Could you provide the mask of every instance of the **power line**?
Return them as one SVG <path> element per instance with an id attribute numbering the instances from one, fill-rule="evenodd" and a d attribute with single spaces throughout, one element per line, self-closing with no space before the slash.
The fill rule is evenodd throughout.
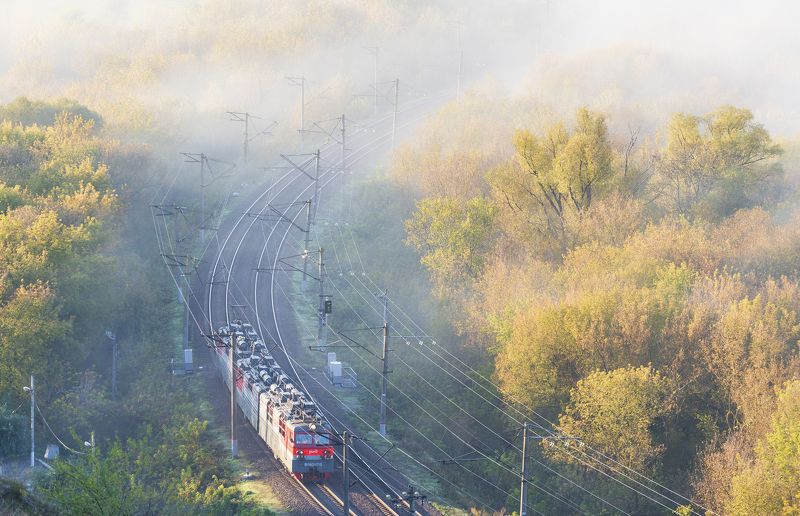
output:
<path id="1" fill-rule="evenodd" d="M 230 293 L 229 292 L 230 283 L 228 283 L 228 291 L 226 291 L 226 294 Z M 260 328 L 262 326 L 260 320 L 258 322 Z M 236 253 L 235 251 L 233 260 L 235 260 Z M 257 310 L 258 306 L 256 304 L 256 314 L 258 313 Z M 270 233 L 274 232 L 274 227 L 273 229 Z M 331 181 L 326 181 L 326 185 L 329 182 Z M 262 251 L 262 257 L 263 255 L 263 249 Z M 226 307 L 230 305 L 226 304 Z M 278 335 L 278 336 L 280 340 L 280 335 Z M 237 248 L 237 253 L 238 251 L 238 246 Z M 288 234 L 288 230 L 287 228 L 287 232 Z M 234 281 L 234 285 L 235 287 L 235 283 Z M 251 226 L 249 227 L 252 227 L 252 223 Z M 275 329 L 278 330 L 278 328 Z"/>
<path id="2" fill-rule="evenodd" d="M 503 469 L 514 475 L 519 475 L 503 463 L 501 463 L 490 457 L 463 439 L 446 425 L 440 421 L 401 389 L 389 380 L 390 385 L 404 396 L 409 401 L 429 417 L 440 425 L 443 429 L 451 434 L 468 447 L 471 447 L 485 458 Z M 622 509 L 620 509 L 610 502 L 584 488 L 567 477 L 565 477 L 545 464 L 537 460 L 538 463 L 558 476 L 594 497 L 619 511 L 625 513 Z M 374 367 L 365 360 L 361 359 L 365 364 L 376 372 L 378 372 Z M 348 303 L 348 305 L 354 313 L 360 317 L 353 307 Z M 340 295 L 346 302 L 346 297 L 334 286 L 340 294 Z M 551 497 L 555 495 L 545 490 Z M 446 399 L 447 397 L 439 391 Z"/>
<path id="3" fill-rule="evenodd" d="M 513 474 L 515 474 L 513 470 L 509 469 L 507 465 L 498 462 L 465 441 L 459 436 L 440 421 L 434 417 L 425 409 L 415 402 L 413 398 L 409 396 L 395 385 L 391 381 L 390 384 L 421 410 L 424 412 L 435 421 L 441 425 L 443 429 L 444 429 L 450 433 L 464 444 L 469 447 L 473 448 L 477 452 L 481 454 L 486 458 L 503 469 Z M 355 315 L 361 318 L 361 317 L 358 313 L 347 300 L 340 292 L 340 296 L 345 300 Z M 372 369 L 377 372 L 377 370 L 366 361 L 357 354 L 356 354 L 366 365 Z M 550 492 L 540 486 L 537 486 L 544 492 L 549 495 L 555 497 L 559 499 L 557 496 Z M 625 512 L 615 506 L 609 502 L 605 501 L 610 505 L 621 512 Z M 591 494 L 601 500 L 603 499 L 587 491 L 587 493 Z M 573 483 L 570 479 L 562 476 L 566 480 Z M 585 490 L 586 489 L 581 486 L 574 484 L 578 487 Z M 417 432 L 424 436 L 419 430 L 415 428 Z M 362 322 L 366 325 L 367 324 L 362 317 Z M 561 475 L 554 471 L 557 475 L 561 476 Z"/>
<path id="4" fill-rule="evenodd" d="M 55 433 L 47 422 L 40 408 L 36 402 L 35 404 L 36 408 L 44 424 L 53 436 L 64 448 L 73 453 L 81 455 L 85 455 L 88 453 L 75 450 L 70 447 L 59 438 Z"/>
<path id="5" fill-rule="evenodd" d="M 173 243 L 170 233 L 165 220 L 164 229 L 164 235 L 160 230 L 159 225 L 154 221 L 154 226 L 157 232 L 160 247 L 167 245 L 174 251 Z M 236 288 L 243 294 L 242 289 L 237 285 L 235 281 L 230 281 L 230 280 L 234 279 L 229 275 L 233 268 L 231 261 L 231 265 L 228 270 L 229 281 L 225 281 L 226 285 L 226 299 L 231 287 Z M 203 314 L 208 320 L 209 324 L 211 323 L 210 318 L 210 313 L 208 318 L 205 313 Z M 219 245 L 219 236 L 215 234 L 215 239 Z M 173 277 L 173 281 L 177 282 L 174 275 L 170 269 L 170 273 Z M 193 313 L 192 316 L 195 321 L 195 323 L 199 325 L 196 318 Z M 191 296 L 195 298 L 194 292 L 190 289 Z M 167 193 L 164 194 L 165 199 L 169 192 L 169 189 L 167 189 Z M 214 283 L 213 275 L 210 284 L 211 282 L 212 287 Z M 226 310 L 230 304 L 226 302 Z M 248 298 L 243 295 L 245 302 Z M 272 190 L 272 186 L 271 186 L 269 190 Z M 261 326 L 260 321 L 258 326 Z M 226 241 L 230 236 L 229 234 Z M 173 252 L 172 254 L 177 254 Z M 155 220 L 155 214 L 154 217 Z M 234 258 L 235 261 L 235 255 Z M 224 259 L 223 262 L 224 265 Z"/>
<path id="6" fill-rule="evenodd" d="M 295 361 L 287 353 L 286 355 L 289 360 L 293 362 Z M 260 328 L 262 326 L 259 318 L 258 323 Z M 283 290 L 281 286 L 280 288 L 280 285 L 278 285 L 281 290 Z M 293 309 L 293 306 L 290 302 L 290 307 L 291 305 Z M 256 307 L 256 314 L 257 312 L 257 305 Z M 285 292 L 284 295 L 286 295 Z M 288 233 L 288 230 L 287 231 Z M 288 296 L 287 297 L 288 299 Z M 302 384 L 302 381 L 301 382 Z"/>
<path id="7" fill-rule="evenodd" d="M 581 450 L 577 450 L 588 458 L 624 477 L 645 489 L 667 500 L 671 503 L 678 505 L 681 505 L 673 499 L 645 485 L 621 471 L 605 464 L 597 458 L 586 453 Z M 667 491 L 690 503 L 708 511 L 704 507 L 688 498 L 668 488 L 632 469 L 624 465 L 619 463 L 612 458 L 606 456 L 600 452 L 589 447 L 589 449 L 601 455 L 606 459 L 633 472 L 638 476 L 647 480 Z M 646 494 L 629 485 L 624 483 L 613 477 L 611 477 L 599 469 L 583 461 L 579 458 L 568 452 L 568 454 L 583 464 L 618 482 L 622 485 L 630 489 L 644 497 L 660 505 L 664 506 L 664 504 L 653 499 Z M 444 350 L 451 358 L 465 366 L 495 388 L 499 390 L 499 388 L 493 384 L 480 373 L 481 372 L 476 371 L 458 357 L 454 355 L 444 348 L 440 346 L 437 347 Z M 463 385 L 481 397 L 485 401 L 492 404 L 492 405 L 516 422 L 520 424 L 520 420 L 518 420 L 499 407 L 498 407 L 492 403 L 462 382 L 458 381 Z M 420 330 L 425 333 L 419 325 L 413 322 L 413 320 L 395 303 L 393 303 L 403 315 L 407 318 Z M 499 400 L 499 397 L 478 382 L 471 378 L 470 379 L 485 390 L 492 396 Z M 435 365 L 447 373 L 455 379 L 455 377 L 433 361 L 423 353 L 416 349 L 421 354 Z M 557 426 L 546 418 L 531 409 L 528 409 L 533 413 L 550 424 L 557 428 Z M 552 431 L 543 426 L 538 423 L 534 423 L 542 429 L 554 435 Z M 524 417 L 526 416 L 512 405 L 508 406 Z M 377 287 L 368 275 L 363 275 L 376 287 Z M 377 312 L 377 309 L 369 303 L 367 303 L 373 310 Z M 354 246 L 358 248 L 354 238 L 353 239 Z M 432 340 L 432 344 L 436 344 L 435 340 Z M 363 284 L 363 282 L 359 279 L 356 280 Z M 431 350 L 433 349 L 425 344 Z M 455 367 L 453 368 L 458 371 L 459 370 Z M 461 370 L 459 373 L 464 374 Z M 465 378 L 469 378 L 466 374 Z"/>
<path id="8" fill-rule="evenodd" d="M 579 458 L 574 456 L 570 452 L 570 455 L 582 464 L 590 468 L 595 470 L 613 480 L 630 489 L 644 497 L 656 503 L 665 507 L 668 507 L 656 500 L 655 500 L 646 494 L 629 485 L 622 482 L 615 478 L 610 476 L 603 471 L 595 467 L 591 464 L 587 463 Z M 643 486 L 643 487 L 656 494 L 668 500 L 672 503 L 674 503 L 678 505 L 675 501 L 663 494 L 653 490 L 647 486 Z M 492 403 L 487 400 L 482 396 L 481 396 L 476 392 L 468 386 L 462 382 L 458 382 L 460 383 L 477 394 L 485 401 L 491 404 Z M 496 406 L 492 404 L 494 406 L 503 413 L 515 420 L 515 421 L 519 423 L 519 420 L 517 420 L 511 416 L 501 408 Z M 379 313 L 377 309 L 368 302 L 364 300 L 366 304 L 370 307 L 377 313 Z M 451 374 L 443 368 L 434 362 L 433 361 L 434 365 L 435 365 L 452 376 L 452 374 Z M 595 458 L 587 455 L 588 457 L 593 459 L 598 462 L 600 462 Z M 642 485 L 641 484 L 635 481 L 635 479 L 630 479 L 634 482 L 640 485 Z M 379 299 L 373 294 L 372 294 L 375 299 Z M 546 429 L 545 430 L 552 434 L 552 432 Z M 623 474 L 625 473 L 617 473 L 624 475 L 622 476 L 627 476 Z M 349 283 L 350 284 L 349 280 L 345 280 Z M 353 289 L 357 292 L 358 292 L 357 289 Z M 607 467 L 609 466 L 605 465 L 603 466 Z M 361 282 L 360 278 L 358 281 Z M 419 328 L 418 324 L 417 327 Z M 424 353 L 423 356 L 425 356 Z M 428 360 L 430 360 L 429 357 Z M 352 283 L 351 286 L 352 288 Z M 363 300 L 363 295 L 362 298 Z"/>

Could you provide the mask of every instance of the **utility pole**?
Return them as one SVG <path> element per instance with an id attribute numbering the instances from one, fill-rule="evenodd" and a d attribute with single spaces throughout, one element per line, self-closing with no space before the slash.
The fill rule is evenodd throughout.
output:
<path id="1" fill-rule="evenodd" d="M 342 475 L 343 479 L 343 516 L 349 516 L 350 511 L 349 488 L 350 490 L 348 459 L 348 449 L 350 436 L 346 430 L 342 434 L 342 438 L 343 446 L 342 453 L 343 471 Z"/>
<path id="2" fill-rule="evenodd" d="M 31 374 L 30 381 L 30 386 L 24 386 L 23 390 L 29 392 L 31 397 L 31 412 L 30 419 L 31 441 L 30 464 L 32 470 L 35 466 L 35 430 L 34 426 L 35 416 L 35 399 L 34 376 Z"/>
<path id="3" fill-rule="evenodd" d="M 425 336 L 411 335 L 390 335 L 389 311 L 388 306 L 388 294 L 385 290 L 378 298 L 382 300 L 383 304 L 383 327 L 382 354 L 379 356 L 370 349 L 349 336 L 343 331 L 337 331 L 336 333 L 351 344 L 337 347 L 357 347 L 366 351 L 374 357 L 382 360 L 379 424 L 379 431 L 380 435 L 385 437 L 386 433 L 386 423 L 388 408 L 388 374 L 392 373 L 389 367 L 390 339 L 403 338 L 403 339 L 416 338 L 422 339 Z"/>
<path id="4" fill-rule="evenodd" d="M 364 47 L 374 52 L 374 81 L 373 85 L 374 93 L 374 114 L 377 115 L 378 111 L 378 74 L 379 52 L 379 47 L 375 46 L 376 47 Z"/>
<path id="5" fill-rule="evenodd" d="M 201 212 L 200 239 L 202 244 L 205 240 L 205 195 L 205 187 L 204 172 L 205 174 L 204 165 L 207 158 L 202 152 L 200 155 L 200 173 L 201 207 Z"/>
<path id="6" fill-rule="evenodd" d="M 230 364 L 229 372 L 230 390 L 231 394 L 230 399 L 230 405 L 231 449 L 232 458 L 238 457 L 238 445 L 236 437 L 236 389 L 235 372 L 234 359 L 235 353 L 234 349 L 236 345 L 236 337 L 231 334 L 231 341 L 228 350 L 228 356 Z"/>
<path id="7" fill-rule="evenodd" d="M 460 103 L 461 91 L 462 72 L 463 62 L 463 53 L 461 33 L 461 27 L 462 25 L 460 21 L 456 21 L 457 39 L 457 46 L 459 53 L 458 73 L 457 78 L 457 103 Z"/>
<path id="8" fill-rule="evenodd" d="M 249 129 L 249 117 L 250 117 L 249 113 L 245 113 L 245 119 L 244 124 L 245 128 L 244 130 L 243 153 L 244 163 L 245 167 L 247 166 L 248 156 Z"/>
<path id="9" fill-rule="evenodd" d="M 341 119 L 341 149 L 342 153 L 341 162 L 341 166 L 344 173 L 346 174 L 346 165 L 347 167 L 346 158 L 346 135 L 345 118 L 345 114 L 342 114 Z"/>
<path id="10" fill-rule="evenodd" d="M 315 154 L 315 178 L 314 180 L 315 184 L 314 188 L 313 205 L 313 217 L 315 223 L 316 217 L 318 204 L 319 186 L 320 162 L 320 151 L 318 148 Z"/>
<path id="11" fill-rule="evenodd" d="M 461 93 L 462 72 L 463 64 L 463 50 L 459 50 L 459 55 L 458 73 L 457 82 L 457 103 L 460 103 Z"/>
<path id="12" fill-rule="evenodd" d="M 327 336 L 327 316 L 326 297 L 324 293 L 324 288 L 325 272 L 323 258 L 324 252 L 324 248 L 319 248 L 319 262 L 318 266 L 319 282 L 319 303 L 318 312 L 319 310 L 318 324 L 317 345 L 323 348 L 326 344 Z"/>
<path id="13" fill-rule="evenodd" d="M 528 433 L 528 424 L 526 420 L 523 424 L 522 462 L 521 471 L 520 503 L 519 516 L 526 516 L 527 498 L 527 455 Z"/>
<path id="14" fill-rule="evenodd" d="M 117 391 L 117 370 L 116 366 L 117 354 L 117 343 L 115 334 L 112 332 L 107 330 L 105 333 L 106 337 L 112 342 L 112 380 L 111 378 L 112 386 L 112 399 L 116 399 Z M 188 314 L 184 314 L 186 315 L 184 323 L 185 327 L 185 335 L 188 335 Z"/>
<path id="15" fill-rule="evenodd" d="M 189 321 L 190 316 L 188 299 L 185 294 L 189 292 L 189 278 L 188 273 L 184 272 L 185 282 L 185 290 L 180 290 L 182 299 L 181 300 L 184 305 L 184 335 L 183 333 L 184 349 L 186 349 L 189 345 L 189 328 L 190 330 Z M 188 259 L 187 264 L 188 266 Z"/>
<path id="16" fill-rule="evenodd" d="M 307 288 L 307 264 L 309 256 L 310 239 L 310 235 L 312 224 L 316 217 L 317 209 L 319 186 L 320 160 L 320 150 L 318 149 L 314 155 L 315 163 L 314 190 L 313 199 L 307 201 L 307 222 L 305 236 L 305 247 L 303 255 L 303 276 L 301 285 L 304 290 Z M 320 303 L 322 306 L 322 249 L 320 249 Z M 318 344 L 321 333 L 321 330 L 318 330 Z"/>
<path id="17" fill-rule="evenodd" d="M 345 114 L 343 113 L 341 117 L 341 165 L 343 176 L 343 187 L 345 194 L 345 202 L 343 211 L 346 211 L 345 221 L 350 219 L 351 204 L 352 204 L 350 196 L 349 186 L 350 180 L 347 168 L 347 158 L 346 135 L 346 123 Z"/>
<path id="18" fill-rule="evenodd" d="M 306 226 L 303 259 L 303 267 L 302 288 L 305 292 L 308 283 L 307 278 L 308 278 L 307 267 L 309 255 L 310 240 L 311 222 L 312 218 L 311 211 L 312 207 L 311 205 L 312 201 L 310 199 L 305 202 L 306 206 L 307 224 Z"/>
<path id="19" fill-rule="evenodd" d="M 378 97 L 377 93 L 378 83 L 378 74 L 379 52 L 379 47 L 375 46 L 375 51 L 374 76 L 375 92 L 375 100 L 374 105 L 375 115 L 377 115 L 378 109 Z"/>
<path id="20" fill-rule="evenodd" d="M 187 242 L 185 252 L 186 254 L 185 261 L 179 269 L 180 275 L 184 280 L 183 286 L 178 285 L 178 292 L 179 296 L 178 301 L 183 307 L 183 349 L 189 346 L 189 320 L 190 316 L 188 298 L 187 296 L 190 291 L 189 276 L 189 269 L 190 260 L 189 256 L 191 252 L 191 247 Z M 112 396 L 116 395 L 116 375 L 115 368 L 112 366 Z M 116 343 L 110 331 L 106 332 L 107 337 Z M 201 233 L 201 243 L 203 240 L 203 232 L 204 224 L 201 223 L 200 229 Z M 115 365 L 114 361 L 111 365 Z M 182 245 L 179 242 L 178 246 Z"/>
<path id="21" fill-rule="evenodd" d="M 231 116 L 230 121 L 244 122 L 244 131 L 243 154 L 244 165 L 247 165 L 248 156 L 249 130 L 249 121 L 252 115 L 247 112 L 227 112 Z"/>
<path id="22" fill-rule="evenodd" d="M 190 315 L 189 296 L 191 292 L 190 277 L 192 270 L 192 262 L 190 257 L 191 251 L 191 247 L 187 242 L 185 251 L 187 255 L 182 270 L 180 270 L 181 274 L 184 279 L 184 283 L 183 287 L 179 287 L 179 291 L 181 295 L 181 302 L 183 303 L 184 313 L 183 342 L 183 349 L 190 347 Z M 203 222 L 200 227 L 201 237 L 201 243 L 204 242 L 205 223 Z M 205 187 L 201 184 L 202 190 L 205 191 Z"/>
<path id="23" fill-rule="evenodd" d="M 292 220 L 281 215 L 282 220 L 289 222 L 306 234 L 305 239 L 305 247 L 304 251 L 301 255 L 303 259 L 303 273 L 302 286 L 304 290 L 307 286 L 309 250 L 310 244 L 310 233 L 316 218 L 319 193 L 320 166 L 321 162 L 320 150 L 318 148 L 316 153 L 300 155 L 307 158 L 312 155 L 315 169 L 313 175 L 305 170 L 310 159 L 305 160 L 300 165 L 293 161 L 294 156 L 289 156 L 281 154 L 281 157 L 289 163 L 293 169 L 301 173 L 314 182 L 313 198 L 303 203 L 306 204 L 306 227 L 302 228 Z M 279 214 L 273 206 L 272 211 Z"/>
<path id="24" fill-rule="evenodd" d="M 399 91 L 399 77 L 395 81 L 395 88 L 394 109 L 392 125 L 392 129 L 391 148 L 392 152 L 394 152 L 395 141 L 396 127 L 398 111 Z"/>
<path id="25" fill-rule="evenodd" d="M 115 400 L 117 395 L 117 368 L 116 364 L 117 358 L 117 343 L 115 338 L 112 342 L 112 399 Z M 188 318 L 185 319 L 188 321 Z"/>
<path id="26" fill-rule="evenodd" d="M 382 298 L 383 302 L 383 318 L 384 322 L 383 327 L 382 378 L 382 384 L 380 402 L 381 400 L 380 411 L 380 418 L 379 431 L 380 435 L 385 437 L 386 433 L 386 414 L 387 410 L 388 378 L 389 368 L 388 370 L 389 338 L 388 303 L 388 292 L 384 291 Z"/>
<path id="27" fill-rule="evenodd" d="M 201 243 L 204 242 L 205 232 L 205 182 L 205 167 L 208 161 L 208 157 L 203 153 L 180 153 L 187 158 L 184 162 L 193 163 L 200 163 L 200 193 L 201 197 L 200 208 L 201 215 L 200 236 Z"/>
<path id="28" fill-rule="evenodd" d="M 304 118 L 305 101 L 304 99 L 305 81 L 305 77 L 286 77 L 290 85 L 295 86 L 299 86 L 301 94 L 300 99 L 300 138 L 301 142 L 300 147 L 300 153 L 304 152 L 304 137 L 305 133 Z"/>

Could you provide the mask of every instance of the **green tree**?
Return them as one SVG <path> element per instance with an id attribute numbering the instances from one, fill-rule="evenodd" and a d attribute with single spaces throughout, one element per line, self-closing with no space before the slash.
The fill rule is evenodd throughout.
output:
<path id="1" fill-rule="evenodd" d="M 785 384 L 779 391 L 777 397 L 777 405 L 771 419 L 771 429 L 757 445 L 754 462 L 732 478 L 731 500 L 727 512 L 733 515 L 772 514 L 797 514 L 800 509 L 798 498 L 800 491 L 800 381 L 794 380 Z"/>
<path id="2" fill-rule="evenodd" d="M 659 372 L 648 366 L 616 369 L 608 372 L 598 371 L 579 381 L 570 394 L 570 400 L 559 420 L 560 429 L 567 435 L 577 437 L 582 442 L 602 452 L 622 464 L 645 474 L 652 474 L 664 449 L 655 430 L 660 420 L 675 409 L 671 402 L 672 391 L 669 383 Z M 565 453 L 557 443 L 547 442 L 542 444 L 550 456 L 558 460 L 574 462 L 574 455 Z"/>
<path id="3" fill-rule="evenodd" d="M 684 214 L 708 214 L 714 216 L 727 215 L 740 208 L 752 205 L 755 201 L 748 199 L 747 195 L 761 190 L 766 183 L 778 175 L 779 169 L 771 165 L 771 160 L 782 152 L 780 146 L 772 142 L 768 132 L 762 125 L 754 122 L 750 110 L 724 106 L 702 117 L 684 114 L 677 114 L 673 116 L 668 129 L 667 144 L 658 167 L 670 210 Z M 731 202 L 731 194 L 735 194 L 735 202 Z"/>
<path id="4" fill-rule="evenodd" d="M 421 261 L 432 273 L 441 292 L 459 292 L 466 282 L 477 277 L 483 269 L 486 262 L 486 255 L 493 248 L 494 232 L 493 222 L 497 209 L 492 201 L 479 197 L 463 202 L 453 198 L 441 197 L 425 199 L 419 202 L 412 216 L 405 224 L 408 244 L 416 248 L 421 255 Z"/>
<path id="5" fill-rule="evenodd" d="M 87 107 L 67 98 L 63 98 L 52 101 L 45 101 L 31 100 L 25 97 L 18 97 L 11 102 L 0 107 L 0 121 L 6 120 L 16 124 L 48 126 L 54 123 L 57 116 L 63 113 L 67 113 L 73 116 L 79 116 L 86 120 L 91 120 L 98 124 L 102 122 L 100 115 Z"/>
<path id="6" fill-rule="evenodd" d="M 604 117 L 581 108 L 577 114 L 575 128 L 570 132 L 561 124 L 554 125 L 542 136 L 537 136 L 528 131 L 518 131 L 514 137 L 515 157 L 489 174 L 487 178 L 491 186 L 497 203 L 505 209 L 510 232 L 528 241 L 537 234 L 546 236 L 563 238 L 567 230 L 565 218 L 571 213 L 579 218 L 589 209 L 598 194 L 613 176 L 612 153 Z"/>
<path id="7" fill-rule="evenodd" d="M 54 463 L 54 472 L 42 480 L 39 490 L 47 500 L 57 506 L 67 514 L 82 515 L 105 515 L 109 514 L 130 515 L 160 512 L 165 509 L 164 504 L 155 497 L 153 491 L 149 492 L 128 469 L 130 464 L 126 453 L 117 442 L 104 454 L 98 452 L 76 460 L 59 460 Z"/>
<path id="8" fill-rule="evenodd" d="M 619 266 L 619 254 L 607 253 L 595 246 L 587 246 L 579 259 L 568 258 L 563 269 L 556 274 L 556 280 L 568 287 L 572 285 L 572 268 L 580 280 L 575 289 L 557 301 L 540 302 L 519 313 L 508 328 L 501 328 L 498 337 L 500 345 L 496 360 L 496 373 L 503 391 L 512 398 L 535 407 L 557 406 L 568 398 L 570 390 L 580 379 L 596 370 L 610 370 L 629 365 L 643 365 L 651 363 L 668 368 L 686 356 L 685 341 L 680 334 L 685 332 L 683 317 L 694 276 L 692 269 L 666 264 L 656 268 L 647 263 L 648 275 L 644 277 L 626 277 L 627 271 L 614 271 L 614 265 Z"/>
<path id="9" fill-rule="evenodd" d="M 25 205 L 29 202 L 27 195 L 21 189 L 19 185 L 12 187 L 6 185 L 0 182 L 0 214 L 4 214 L 9 210 Z"/>
<path id="10" fill-rule="evenodd" d="M 59 318 L 57 302 L 54 293 L 46 286 L 38 285 L 18 287 L 9 301 L 0 308 L 0 392 L 14 400 L 22 400 L 20 386 L 28 383 L 29 375 L 33 374 L 42 378 L 46 375 L 52 379 L 62 378 L 64 367 L 50 357 L 56 352 L 59 357 L 69 349 L 58 349 L 59 344 L 68 348 L 70 329 L 70 323 Z"/>
<path id="11" fill-rule="evenodd" d="M 105 452 L 101 450 L 77 459 L 56 461 L 54 474 L 41 477 L 37 488 L 46 498 L 68 514 L 161 514 L 194 513 L 220 515 L 236 513 L 268 516 L 270 511 L 260 508 L 252 498 L 238 489 L 231 480 L 232 472 L 224 449 L 209 431 L 206 423 L 194 419 L 183 422 L 166 425 L 157 433 L 147 428 L 141 438 L 128 440 L 125 445 L 116 440 Z"/>
<path id="12" fill-rule="evenodd" d="M 20 413 L 14 413 L 6 404 L 0 404 L 0 457 L 24 453 L 27 443 L 27 431 L 26 418 Z"/>

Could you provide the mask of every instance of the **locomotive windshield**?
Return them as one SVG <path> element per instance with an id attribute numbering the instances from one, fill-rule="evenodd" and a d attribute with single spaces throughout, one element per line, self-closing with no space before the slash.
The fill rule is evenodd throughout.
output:
<path id="1" fill-rule="evenodd" d="M 309 445 L 313 444 L 313 437 L 311 434 L 296 432 L 294 438 L 295 436 L 295 444 L 305 445 Z"/>
<path id="2" fill-rule="evenodd" d="M 315 436 L 315 440 L 317 445 L 328 445 L 331 443 L 330 442 L 329 438 L 324 435 L 320 434 L 316 434 Z"/>

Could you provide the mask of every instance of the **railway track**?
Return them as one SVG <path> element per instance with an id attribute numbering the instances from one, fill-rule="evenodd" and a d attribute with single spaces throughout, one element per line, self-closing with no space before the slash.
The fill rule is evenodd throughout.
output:
<path id="1" fill-rule="evenodd" d="M 342 512 L 344 505 L 341 498 L 327 485 L 315 483 L 306 483 L 292 476 L 287 477 L 298 493 L 309 504 L 315 508 L 315 514 L 325 514 L 331 516 L 339 516 Z M 283 469 L 283 465 L 278 460 L 274 459 L 272 451 L 258 435 L 254 428 L 249 425 L 244 425 L 247 433 L 257 445 L 264 455 L 274 461 L 276 468 Z M 397 513 L 390 508 L 381 500 L 371 494 L 366 498 L 375 510 L 368 513 L 372 514 L 397 515 Z M 365 513 L 356 509 L 350 509 L 351 516 L 360 516 Z"/>
<path id="2" fill-rule="evenodd" d="M 329 490 L 318 484 L 313 484 L 307 485 L 297 479 L 296 481 L 308 494 L 310 496 L 317 501 L 324 513 L 330 516 L 336 516 L 342 513 L 343 507 L 343 502 Z"/>
<path id="3" fill-rule="evenodd" d="M 262 215 L 267 208 L 267 200 L 282 199 L 288 195 L 290 202 L 298 202 L 314 184 L 307 185 L 304 189 L 299 182 L 300 178 L 296 171 L 290 171 L 280 176 L 253 201 L 243 215 L 236 220 L 217 251 L 210 277 L 208 292 L 208 319 L 213 328 L 215 324 L 215 279 L 219 273 L 225 273 L 224 308 L 224 322 L 230 321 L 232 301 L 240 296 L 247 297 L 243 292 L 235 293 L 233 288 L 239 288 L 235 276 L 238 256 L 258 219 L 254 217 L 249 224 L 242 224 L 255 207 L 263 203 L 258 213 Z M 353 504 L 352 514 L 398 514 L 396 510 L 386 504 L 382 495 L 388 492 L 397 495 L 399 486 L 392 486 L 380 477 L 359 454 L 357 450 L 353 450 L 355 458 L 375 479 L 352 473 L 364 490 L 357 498 L 358 502 Z M 270 317 L 268 321 L 262 321 L 258 296 L 259 282 L 257 273 L 253 282 L 253 295 L 251 305 L 255 311 L 256 325 L 263 334 L 270 335 L 286 356 L 285 361 L 304 391 L 313 397 L 312 391 L 306 387 L 288 355 L 286 344 L 281 328 L 275 302 L 276 275 L 272 273 L 269 288 Z M 308 496 L 327 514 L 341 514 L 343 505 L 339 496 L 331 487 L 314 484 L 306 485 L 299 482 Z M 265 238 L 258 260 L 257 268 L 261 268 L 265 256 L 271 251 L 273 268 L 286 245 L 291 225 L 281 235 L 276 223 Z M 348 163 L 352 165 L 364 159 L 390 139 L 391 133 L 385 130 L 384 133 L 369 139 L 348 155 Z M 334 171 L 320 175 L 320 193 L 332 185 L 339 174 Z M 425 99 L 403 113 L 426 107 L 433 99 Z M 234 245 L 233 253 L 229 260 L 224 259 L 225 250 Z M 397 127 L 409 126 L 424 117 L 419 116 Z M 245 226 L 240 238 L 233 235 Z M 330 144 L 320 149 L 327 151 L 331 148 Z M 388 116 L 378 120 L 388 121 Z"/>
<path id="4" fill-rule="evenodd" d="M 386 483 L 382 486 L 368 487 L 363 478 L 359 478 L 363 485 L 370 490 L 368 498 L 378 511 L 383 514 L 398 515 L 397 511 L 390 507 L 376 491 L 383 488 L 383 492 L 390 491 L 395 498 L 399 495 L 399 489 L 394 489 Z M 390 132 L 372 140 L 357 150 L 349 156 L 349 163 L 354 164 L 368 157 L 373 148 L 380 145 L 391 137 Z M 271 274 L 270 279 L 270 286 L 269 290 L 271 313 L 271 319 L 274 324 L 274 328 L 280 342 L 284 343 L 276 311 L 277 304 L 275 300 L 275 282 L 276 274 Z M 272 268 L 276 267 L 281 250 L 285 244 L 291 230 L 289 225 L 281 237 L 278 248 L 273 257 Z M 257 267 L 261 268 L 263 264 L 263 259 L 269 245 L 269 241 L 276 227 L 271 231 L 262 248 Z M 288 361 L 296 379 L 300 382 L 305 392 L 310 391 L 302 380 L 292 360 Z M 254 303 L 254 308 L 256 312 L 256 318 L 259 328 L 264 328 L 260 316 L 260 303 Z M 361 460 L 364 464 L 376 478 L 380 478 L 377 472 L 371 467 L 356 453 L 356 458 Z M 258 300 L 258 275 L 256 275 L 254 286 L 254 299 Z M 335 177 L 327 178 L 320 190 L 322 190 L 334 181 Z M 311 186 L 301 192 L 295 200 L 299 199 Z M 413 119 L 404 125 L 414 124 L 419 119 Z M 288 353 L 284 346 L 284 352 Z"/>

